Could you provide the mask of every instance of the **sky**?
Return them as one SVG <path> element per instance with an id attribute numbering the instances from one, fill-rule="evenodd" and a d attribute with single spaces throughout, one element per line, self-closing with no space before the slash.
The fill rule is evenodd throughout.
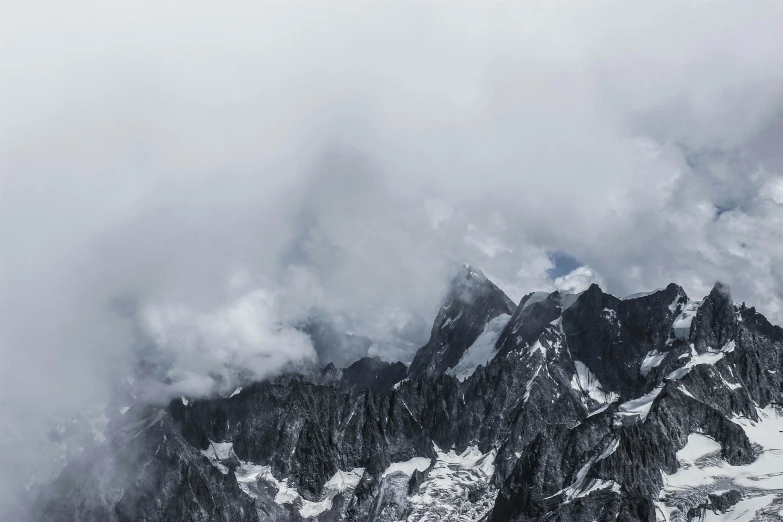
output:
<path id="1" fill-rule="evenodd" d="M 0 418 L 7 420 L 70 413 L 105 399 L 142 359 L 156 362 L 156 396 L 199 395 L 230 388 L 238 377 L 263 378 L 296 364 L 325 360 L 296 325 L 317 314 L 339 329 L 374 339 L 370 354 L 408 361 L 425 341 L 448 282 L 463 262 L 480 267 L 515 300 L 536 289 L 579 291 L 594 282 L 618 296 L 679 283 L 694 300 L 706 295 L 717 279 L 731 286 L 734 299 L 755 306 L 777 324 L 783 323 L 783 57 L 783 6 L 779 2 L 679 1 L 673 2 L 377 3 L 77 1 L 7 2 L 0 24 L 0 340 Z"/>

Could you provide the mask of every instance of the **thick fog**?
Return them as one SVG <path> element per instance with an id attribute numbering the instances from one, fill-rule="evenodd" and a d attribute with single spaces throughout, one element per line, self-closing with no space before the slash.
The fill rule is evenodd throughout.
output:
<path id="1" fill-rule="evenodd" d="M 298 326 L 317 316 L 337 330 L 371 338 L 370 354 L 407 362 L 425 341 L 448 281 L 463 262 L 479 266 L 516 301 L 526 292 L 558 288 L 580 291 L 594 281 L 618 296 L 678 283 L 695 299 L 705 295 L 717 279 L 730 285 L 735 301 L 747 301 L 779 324 L 783 319 L 783 5 L 776 2 L 543 3 L 472 5 L 155 2 L 42 2 L 8 3 L 0 20 L 0 364 L 0 421 L 10 427 L 50 415 L 64 417 L 107 400 L 119 383 L 147 362 L 150 393 L 157 398 L 222 392 L 239 378 L 263 378 L 289 367 L 337 357 L 318 350 Z M 2 460 L 0 486 L 28 478 Z"/>

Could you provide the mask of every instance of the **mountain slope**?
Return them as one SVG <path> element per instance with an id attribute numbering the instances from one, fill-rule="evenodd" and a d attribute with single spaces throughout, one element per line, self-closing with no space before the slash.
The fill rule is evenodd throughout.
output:
<path id="1" fill-rule="evenodd" d="M 434 323 L 429 341 L 418 351 L 409 368 L 409 374 L 411 378 L 429 377 L 441 375 L 458 363 L 465 352 L 480 336 L 490 321 L 504 314 L 509 315 L 513 313 L 515 307 L 512 301 L 478 269 L 465 265 L 452 281 L 447 295 Z"/>
<path id="2" fill-rule="evenodd" d="M 37 502 L 35 520 L 414 520 L 646 520 L 783 520 L 783 413 L 783 331 L 751 308 L 734 305 L 727 287 L 718 284 L 701 302 L 691 301 L 679 285 L 619 300 L 594 285 L 580 295 L 530 294 L 516 307 L 478 271 L 467 267 L 458 276 L 434 324 L 430 341 L 421 349 L 406 375 L 404 367 L 366 358 L 341 371 L 331 366 L 312 375 L 287 375 L 245 387 L 230 397 L 194 400 L 176 399 L 163 408 L 135 407 L 111 423 L 107 442 L 100 452 L 70 467 Z"/>

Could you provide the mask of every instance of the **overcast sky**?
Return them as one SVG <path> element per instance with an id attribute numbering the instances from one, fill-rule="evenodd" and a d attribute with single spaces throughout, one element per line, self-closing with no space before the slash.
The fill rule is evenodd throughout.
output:
<path id="1" fill-rule="evenodd" d="M 484 4 L 339 4 L 141 1 L 8 2 L 0 19 L 0 402 L 2 417 L 70 411 L 105 398 L 114 381 L 129 372 L 140 353 L 164 362 L 172 393 L 206 394 L 229 366 L 262 378 L 289 363 L 317 359 L 309 339 L 291 326 L 318 310 L 341 328 L 377 339 L 373 354 L 408 360 L 425 338 L 447 283 L 462 262 L 478 265 L 517 301 L 527 291 L 561 288 L 578 291 L 594 281 L 618 296 L 679 283 L 697 300 L 719 279 L 730 285 L 735 299 L 755 305 L 776 323 L 783 323 L 783 5 L 779 2 L 540 2 Z"/>

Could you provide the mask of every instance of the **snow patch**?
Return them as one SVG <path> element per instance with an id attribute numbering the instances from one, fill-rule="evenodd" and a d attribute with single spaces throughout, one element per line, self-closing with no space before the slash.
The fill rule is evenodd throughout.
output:
<path id="1" fill-rule="evenodd" d="M 721 448 L 720 444 L 713 439 L 704 435 L 696 433 L 690 433 L 686 445 L 676 453 L 677 458 L 679 463 L 691 463 L 707 455 L 720 452 Z"/>
<path id="2" fill-rule="evenodd" d="M 594 400 L 602 404 L 607 404 L 617 400 L 617 394 L 613 392 L 608 393 L 604 391 L 601 384 L 596 377 L 585 364 L 580 361 L 574 360 L 576 371 L 570 382 L 572 389 L 588 394 Z"/>
<path id="3" fill-rule="evenodd" d="M 234 454 L 234 442 L 215 442 L 209 441 L 209 446 L 206 450 L 201 450 L 201 454 L 208 458 L 211 463 L 225 475 L 228 475 L 228 468 L 221 462 L 236 457 Z"/>
<path id="4" fill-rule="evenodd" d="M 496 354 L 495 345 L 498 338 L 510 319 L 509 314 L 501 314 L 488 322 L 483 331 L 476 340 L 463 354 L 461 358 L 453 368 L 448 369 L 446 373 L 455 377 L 460 381 L 464 381 L 473 374 L 479 365 L 486 365 Z"/>
<path id="5" fill-rule="evenodd" d="M 679 303 L 679 301 L 682 296 L 678 293 L 675 297 L 671 304 L 670 304 L 668 308 L 669 308 L 670 312 L 675 313 Z"/>
<path id="6" fill-rule="evenodd" d="M 258 498 L 257 491 L 257 481 L 263 481 L 277 490 L 274 500 L 278 505 L 292 504 L 299 507 L 299 514 L 305 518 L 316 517 L 331 509 L 335 497 L 339 494 L 352 491 L 359 483 L 364 473 L 364 468 L 356 468 L 349 471 L 338 470 L 324 485 L 321 499 L 317 501 L 310 501 L 302 498 L 296 490 L 289 485 L 287 479 L 279 481 L 273 476 L 270 466 L 239 461 L 239 465 L 235 471 L 236 480 L 241 490 L 252 498 Z M 220 461 L 231 457 L 236 458 L 231 443 L 210 443 L 210 449 L 202 451 L 221 472 L 227 474 L 228 470 Z"/>
<path id="7" fill-rule="evenodd" d="M 620 420 L 621 424 L 623 419 L 645 421 L 654 401 L 658 396 L 663 388 L 663 385 L 659 385 L 655 389 L 639 398 L 628 401 L 622 404 L 618 407 L 618 411 L 615 415 L 616 420 Z"/>
<path id="8" fill-rule="evenodd" d="M 645 376 L 654 368 L 660 365 L 660 364 L 666 357 L 667 353 L 661 353 L 656 350 L 651 350 L 653 351 L 648 352 L 643 361 L 640 368 L 640 373 Z"/>
<path id="9" fill-rule="evenodd" d="M 338 471 L 324 486 L 323 496 L 322 500 L 315 502 L 302 499 L 302 506 L 300 509 L 300 515 L 306 518 L 310 518 L 315 517 L 331 509 L 333 504 L 334 497 L 341 493 L 354 489 L 361 479 L 364 472 L 364 468 L 356 468 L 348 472 Z"/>
<path id="10" fill-rule="evenodd" d="M 587 482 L 587 476 L 590 469 L 595 463 L 604 459 L 612 455 L 619 445 L 619 439 L 615 439 L 606 446 L 599 455 L 591 458 L 580 468 L 573 483 L 569 486 L 546 498 L 549 499 L 562 494 L 564 503 L 568 503 L 575 499 L 587 496 L 594 492 L 606 489 L 610 489 L 617 494 L 621 491 L 619 484 L 613 481 L 597 479 L 591 479 Z"/>
<path id="11" fill-rule="evenodd" d="M 211 463 L 224 475 L 228 474 L 228 468 L 221 462 L 235 457 L 233 450 L 233 442 L 211 442 L 206 450 L 201 450 L 201 454 L 208 458 Z"/>
<path id="12" fill-rule="evenodd" d="M 637 293 L 621 298 L 622 301 L 636 299 L 649 296 L 665 290 L 664 288 L 660 288 L 652 291 Z"/>
<path id="13" fill-rule="evenodd" d="M 702 302 L 700 301 L 688 301 L 684 307 L 680 315 L 675 318 L 672 327 L 675 337 L 679 339 L 685 340 L 689 339 L 691 326 L 693 319 L 696 315 L 698 309 Z"/>
<path id="14" fill-rule="evenodd" d="M 733 352 L 735 347 L 734 341 L 730 341 L 719 351 L 709 350 L 701 354 L 697 354 L 691 344 L 691 355 L 690 359 L 686 365 L 672 372 L 666 376 L 666 379 L 671 381 L 678 380 L 688 374 L 693 367 L 700 365 L 714 365 L 724 357 L 726 353 Z"/>
<path id="15" fill-rule="evenodd" d="M 534 345 L 530 347 L 528 351 L 529 355 L 533 355 L 536 351 L 540 352 L 544 358 L 546 358 L 547 352 L 547 347 L 543 345 L 539 338 L 534 344 Z"/>
<path id="16" fill-rule="evenodd" d="M 231 398 L 237 395 L 242 391 L 242 387 L 239 387 L 235 389 L 229 397 L 230 398 Z"/>
<path id="17" fill-rule="evenodd" d="M 411 477 L 414 471 L 423 471 L 430 467 L 431 463 L 431 459 L 423 457 L 415 457 L 407 461 L 394 463 L 392 463 L 383 473 L 382 477 L 395 473 L 402 473 Z"/>
<path id="18" fill-rule="evenodd" d="M 539 373 L 543 366 L 539 365 L 534 374 L 531 378 L 526 385 L 526 390 L 523 399 L 524 403 L 528 401 L 532 388 L 532 386 Z"/>
<path id="19" fill-rule="evenodd" d="M 456 317 L 447 319 L 443 324 L 441 327 L 441 331 L 442 330 L 448 327 L 461 318 L 462 314 L 461 310 Z"/>
<path id="20" fill-rule="evenodd" d="M 619 446 L 620 439 L 618 438 L 608 445 L 597 459 L 599 461 L 604 459 L 608 457 L 614 453 Z"/>
<path id="21" fill-rule="evenodd" d="M 124 406 L 119 409 L 119 411 L 121 415 L 125 415 L 125 413 L 131 408 L 128 406 Z"/>
<path id="22" fill-rule="evenodd" d="M 724 375 L 719 375 L 724 385 L 731 390 L 735 390 L 742 387 L 742 385 L 737 383 L 732 383 L 726 380 L 723 376 Z"/>
<path id="23" fill-rule="evenodd" d="M 695 398 L 687 389 L 684 385 L 680 384 L 678 387 L 678 389 L 688 396 L 695 399 Z"/>
<path id="24" fill-rule="evenodd" d="M 615 493 L 621 493 L 620 485 L 615 482 L 610 480 L 592 479 L 584 489 L 572 497 L 572 499 L 585 497 L 594 492 L 607 489 L 611 489 Z"/>
<path id="25" fill-rule="evenodd" d="M 589 413 L 587 417 L 591 417 L 595 415 L 599 414 L 606 410 L 612 405 L 611 401 L 603 406 L 596 410 L 590 413 Z"/>

